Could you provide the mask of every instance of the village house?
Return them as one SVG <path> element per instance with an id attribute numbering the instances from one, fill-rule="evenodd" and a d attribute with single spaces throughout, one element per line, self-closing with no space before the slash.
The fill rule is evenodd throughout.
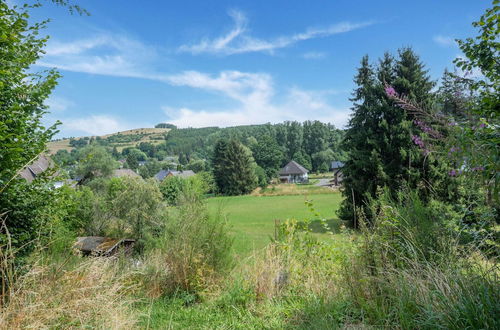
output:
<path id="1" fill-rule="evenodd" d="M 180 171 L 168 170 L 161 170 L 155 175 L 155 179 L 161 182 L 162 181 L 166 178 L 172 176 L 180 177 L 183 178 L 187 178 L 195 175 L 195 173 L 191 170 Z"/>
<path id="2" fill-rule="evenodd" d="M 20 172 L 20 176 L 30 183 L 47 170 L 54 167 L 54 163 L 48 156 L 44 155 L 40 155 L 34 162 L 27 166 Z"/>
<path id="3" fill-rule="evenodd" d="M 130 169 L 115 169 L 112 174 L 111 176 L 115 178 L 124 177 L 132 177 L 130 178 L 141 177 L 137 173 Z"/>
<path id="4" fill-rule="evenodd" d="M 303 183 L 308 182 L 308 170 L 296 162 L 292 160 L 279 171 L 280 182 L 285 183 Z"/>
<path id="5" fill-rule="evenodd" d="M 331 164 L 330 168 L 333 173 L 334 177 L 331 181 L 331 183 L 335 186 L 340 186 L 343 180 L 343 175 L 342 168 L 344 167 L 344 163 L 340 161 L 333 161 Z"/>

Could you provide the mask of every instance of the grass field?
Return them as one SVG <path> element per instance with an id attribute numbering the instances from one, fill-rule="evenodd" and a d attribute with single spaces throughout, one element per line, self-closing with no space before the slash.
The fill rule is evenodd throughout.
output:
<path id="1" fill-rule="evenodd" d="M 111 136 L 120 134 L 121 135 L 128 135 L 141 134 L 142 136 L 141 138 L 135 141 L 128 143 L 111 143 L 110 146 L 112 147 L 116 146 L 119 151 L 127 147 L 133 147 L 137 145 L 142 142 L 148 142 L 154 144 L 158 144 L 164 141 L 163 135 L 171 130 L 167 128 L 138 128 L 105 135 L 99 137 L 105 139 Z M 53 141 L 49 142 L 48 147 L 50 154 L 54 154 L 61 150 L 65 150 L 70 151 L 74 148 L 68 144 L 71 139 L 60 139 L 62 140 Z"/>
<path id="2" fill-rule="evenodd" d="M 303 195 L 265 196 L 251 196 L 219 197 L 209 198 L 207 202 L 211 215 L 216 215 L 219 210 L 226 215 L 235 239 L 234 246 L 235 253 L 241 255 L 247 255 L 255 249 L 260 249 L 265 247 L 269 242 L 274 233 L 275 220 L 285 220 L 291 218 L 301 221 L 306 219 L 315 220 L 315 216 L 313 214 L 305 204 L 306 199 L 313 202 L 315 210 L 320 214 L 322 218 L 330 220 L 331 227 L 338 227 L 335 212 L 338 208 L 341 200 L 341 193 L 329 191 L 330 193 Z"/>

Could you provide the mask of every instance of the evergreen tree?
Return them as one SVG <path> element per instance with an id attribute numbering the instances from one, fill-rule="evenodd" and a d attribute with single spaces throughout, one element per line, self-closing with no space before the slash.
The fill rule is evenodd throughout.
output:
<path id="1" fill-rule="evenodd" d="M 349 220 L 357 227 L 355 209 L 360 208 L 369 220 L 372 216 L 367 205 L 370 199 L 374 199 L 381 188 L 387 187 L 395 198 L 400 189 L 408 188 L 417 190 L 424 201 L 428 199 L 432 192 L 443 199 L 448 198 L 447 164 L 440 163 L 420 141 L 425 129 L 413 124 L 415 119 L 412 114 L 406 112 L 388 98 L 385 89 L 389 86 L 412 102 L 427 108 L 432 108 L 434 99 L 431 90 L 434 85 L 416 54 L 410 48 L 400 49 L 397 61 L 388 53 L 380 60 L 376 70 L 371 67 L 366 56 L 362 59 L 361 66 L 355 79 L 357 87 L 353 94 L 353 112 L 343 144 L 350 156 L 344 167 L 344 199 L 339 214 L 342 219 Z"/>
<path id="2" fill-rule="evenodd" d="M 357 87 L 354 91 L 351 100 L 353 104 L 353 113 L 349 121 L 348 126 L 343 142 L 343 149 L 348 151 L 349 157 L 343 169 L 343 181 L 344 187 L 343 194 L 345 198 L 339 210 L 339 215 L 342 219 L 351 221 L 354 227 L 358 225 L 356 221 L 356 208 L 362 208 L 366 214 L 369 209 L 365 206 L 369 196 L 374 196 L 383 176 L 381 162 L 377 150 L 377 143 L 374 139 L 378 131 L 378 111 L 380 107 L 375 94 L 375 73 L 369 62 L 368 56 L 364 56 L 361 61 L 361 65 L 354 80 Z"/>
<path id="3" fill-rule="evenodd" d="M 221 139 L 215 144 L 213 159 L 213 171 L 215 182 L 220 192 L 225 195 L 239 195 L 251 192 L 256 186 L 257 180 L 255 172 L 255 163 L 251 154 L 251 151 L 236 140 L 229 140 Z"/>
<path id="4" fill-rule="evenodd" d="M 470 84 L 468 80 L 458 76 L 457 72 L 450 72 L 446 68 L 441 79 L 441 85 L 438 91 L 438 100 L 439 109 L 442 114 L 452 116 L 456 119 L 463 119 L 468 113 L 469 106 L 468 105 L 472 98 L 472 92 L 470 88 Z"/>

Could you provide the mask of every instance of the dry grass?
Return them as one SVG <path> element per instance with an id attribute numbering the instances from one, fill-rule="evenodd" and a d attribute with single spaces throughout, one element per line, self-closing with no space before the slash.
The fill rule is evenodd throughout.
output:
<path id="1" fill-rule="evenodd" d="M 64 329 L 77 328 L 124 329 L 134 327 L 137 316 L 132 310 L 131 305 L 132 301 L 125 297 L 127 288 L 115 260 L 94 258 L 87 260 L 70 270 L 63 270 L 53 265 L 48 266 L 42 265 L 33 266 L 28 272 L 15 282 L 8 304 L 0 311 L 0 328 L 7 329 L 19 329 L 60 328 Z"/>
<path id="2" fill-rule="evenodd" d="M 243 269 L 245 276 L 251 284 L 258 299 L 269 299 L 293 292 L 294 295 L 324 297 L 339 297 L 340 292 L 345 288 L 342 283 L 342 262 L 354 251 L 355 247 L 351 240 L 337 244 L 333 242 L 327 243 L 318 241 L 312 236 L 299 230 L 296 221 L 289 220 L 282 225 L 286 233 L 284 237 L 268 245 L 261 254 L 253 254 L 253 263 Z"/>

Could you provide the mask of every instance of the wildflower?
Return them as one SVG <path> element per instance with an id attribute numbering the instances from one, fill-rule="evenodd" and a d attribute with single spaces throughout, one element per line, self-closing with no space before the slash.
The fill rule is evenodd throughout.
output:
<path id="1" fill-rule="evenodd" d="M 392 86 L 386 86 L 385 89 L 386 94 L 390 97 L 396 96 L 397 94 L 395 90 Z"/>
<path id="2" fill-rule="evenodd" d="M 457 171 L 454 169 L 453 169 L 449 171 L 448 175 L 453 177 L 457 176 Z"/>
<path id="3" fill-rule="evenodd" d="M 412 138 L 412 140 L 414 144 L 419 146 L 420 148 L 424 149 L 425 145 L 421 138 L 419 136 L 415 135 L 413 135 Z"/>

